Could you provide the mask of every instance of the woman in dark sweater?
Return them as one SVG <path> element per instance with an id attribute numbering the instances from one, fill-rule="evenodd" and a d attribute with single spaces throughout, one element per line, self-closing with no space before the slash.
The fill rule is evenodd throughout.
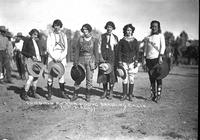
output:
<path id="1" fill-rule="evenodd" d="M 123 30 L 124 36 L 119 42 L 119 46 L 118 50 L 119 56 L 119 65 L 123 67 L 125 69 L 127 77 L 123 80 L 123 96 L 121 99 L 121 101 L 125 100 L 127 97 L 128 96 L 130 101 L 132 101 L 133 93 L 134 84 L 134 80 L 135 76 L 138 71 L 138 63 L 139 47 L 137 39 L 133 37 L 133 32 L 134 34 L 135 27 L 132 26 L 132 24 L 128 24 L 124 26 Z M 127 91 L 128 89 L 128 83 L 129 85 L 129 91 Z"/>

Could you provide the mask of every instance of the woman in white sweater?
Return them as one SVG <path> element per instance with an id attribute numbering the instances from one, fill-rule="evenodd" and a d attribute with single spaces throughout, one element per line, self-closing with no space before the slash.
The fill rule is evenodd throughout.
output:
<path id="1" fill-rule="evenodd" d="M 153 20 L 150 25 L 151 33 L 149 36 L 144 39 L 145 45 L 144 56 L 146 61 L 145 62 L 148 69 L 149 78 L 151 85 L 151 94 L 150 99 L 156 102 L 160 99 L 162 88 L 162 79 L 157 80 L 157 79 L 153 77 L 150 73 L 150 71 L 155 65 L 159 63 L 159 64 L 163 63 L 163 57 L 165 50 L 165 40 L 164 36 L 161 32 L 160 22 L 156 20 Z"/>

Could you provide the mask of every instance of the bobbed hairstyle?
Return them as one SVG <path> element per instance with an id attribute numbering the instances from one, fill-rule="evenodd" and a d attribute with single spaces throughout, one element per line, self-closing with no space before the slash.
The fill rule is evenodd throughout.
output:
<path id="1" fill-rule="evenodd" d="M 54 26 L 60 26 L 62 29 L 63 24 L 62 24 L 61 20 L 57 19 L 55 20 L 54 21 L 52 26 L 54 29 Z"/>
<path id="2" fill-rule="evenodd" d="M 29 33 L 30 37 L 31 36 L 36 32 L 37 32 L 39 38 L 39 31 L 36 29 L 32 29 Z"/>
<path id="3" fill-rule="evenodd" d="M 92 28 L 90 24 L 87 23 L 83 25 L 81 29 L 81 31 L 82 33 L 84 29 L 82 28 L 86 28 L 90 33 L 92 30 Z"/>
<path id="4" fill-rule="evenodd" d="M 160 22 L 156 20 L 152 20 L 154 21 L 151 21 L 150 25 L 150 29 L 152 29 L 153 24 L 156 23 L 158 24 L 158 33 L 162 33 L 161 32 Z"/>
<path id="5" fill-rule="evenodd" d="M 132 33 L 131 34 L 132 36 L 135 30 L 135 26 L 134 28 L 132 24 L 128 24 L 124 26 L 123 29 L 123 33 L 125 37 L 127 29 L 127 28 L 131 28 L 132 29 Z"/>
<path id="6" fill-rule="evenodd" d="M 104 28 L 107 29 L 108 26 L 112 26 L 114 31 L 115 28 L 116 30 L 115 25 L 112 21 L 108 21 L 105 26 Z"/>

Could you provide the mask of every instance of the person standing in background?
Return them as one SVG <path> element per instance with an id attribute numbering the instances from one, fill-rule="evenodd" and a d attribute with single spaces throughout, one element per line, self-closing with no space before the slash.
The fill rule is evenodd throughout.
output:
<path id="1" fill-rule="evenodd" d="M 26 79 L 25 72 L 26 74 L 25 63 L 25 59 L 23 55 L 21 53 L 23 45 L 24 42 L 22 33 L 20 32 L 18 33 L 17 33 L 14 45 L 14 50 L 15 60 L 17 68 L 19 75 L 19 79 L 25 80 Z"/>

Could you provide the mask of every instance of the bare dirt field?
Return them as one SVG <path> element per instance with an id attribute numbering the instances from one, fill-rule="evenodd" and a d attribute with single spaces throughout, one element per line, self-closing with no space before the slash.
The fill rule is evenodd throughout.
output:
<path id="1" fill-rule="evenodd" d="M 102 101 L 99 97 L 102 93 L 102 84 L 100 87 L 96 82 L 97 70 L 95 71 L 94 78 L 94 88 L 92 91 L 91 102 L 85 102 L 85 80 L 82 84 L 82 88 L 79 95 L 79 99 L 74 102 L 61 98 L 59 94 L 58 82 L 55 80 L 53 90 L 54 94 L 51 101 L 47 101 L 44 96 L 47 93 L 46 84 L 47 77 L 39 79 L 37 92 L 41 97 L 38 99 L 30 98 L 30 102 L 22 101 L 19 95 L 22 91 L 25 81 L 15 79 L 17 74 L 14 70 L 13 75 L 14 84 L 8 84 L 0 85 L 0 140 L 84 140 L 166 140 L 198 140 L 198 66 L 191 66 L 181 65 L 178 67 L 175 66 L 167 77 L 163 81 L 163 90 L 161 100 L 157 103 L 147 100 L 150 94 L 150 86 L 147 73 L 140 70 L 135 80 L 135 84 L 134 93 L 135 97 L 133 102 L 125 101 L 121 102 L 119 99 L 122 91 L 122 84 L 120 78 L 115 87 L 115 97 L 111 100 L 103 99 Z M 71 98 L 73 90 L 73 81 L 70 76 L 71 63 L 70 62 L 67 69 L 65 89 Z"/>

